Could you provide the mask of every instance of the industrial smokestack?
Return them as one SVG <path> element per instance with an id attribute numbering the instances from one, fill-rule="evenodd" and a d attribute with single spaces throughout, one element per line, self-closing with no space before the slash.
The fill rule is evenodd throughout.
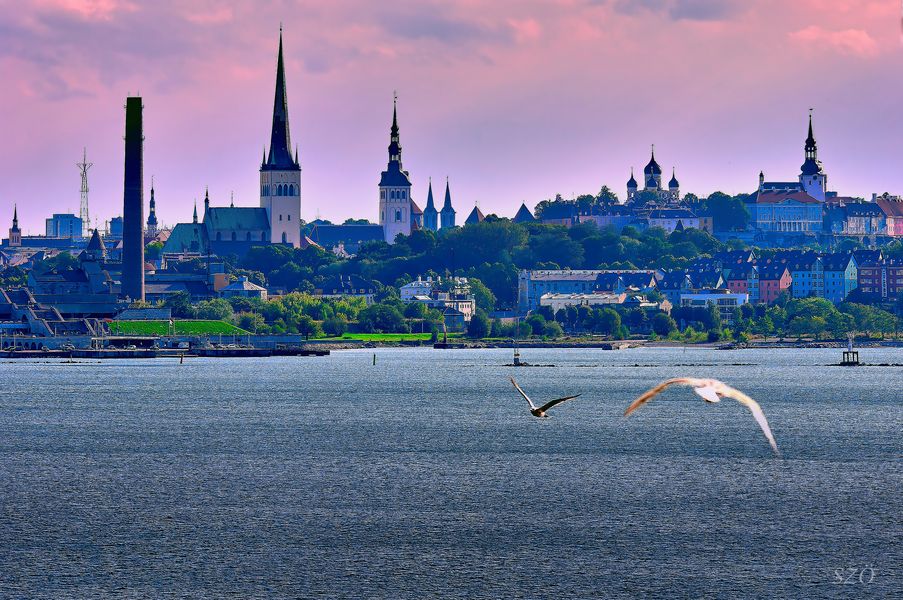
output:
<path id="1" fill-rule="evenodd" d="M 133 301 L 145 301 L 144 286 L 143 199 L 143 106 L 141 97 L 127 97 L 126 109 L 125 162 L 123 220 L 123 241 L 121 295 Z"/>

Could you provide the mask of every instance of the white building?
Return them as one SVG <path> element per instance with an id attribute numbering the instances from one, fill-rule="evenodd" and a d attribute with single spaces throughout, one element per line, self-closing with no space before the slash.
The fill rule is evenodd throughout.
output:
<path id="1" fill-rule="evenodd" d="M 570 306 L 586 306 L 591 308 L 608 305 L 619 305 L 624 303 L 627 297 L 626 293 L 616 293 L 603 292 L 599 293 L 558 294 L 548 293 L 541 296 L 540 301 L 540 306 L 547 306 L 551 308 L 553 313 Z"/>
<path id="2" fill-rule="evenodd" d="M 729 324 L 733 324 L 733 311 L 749 301 L 749 295 L 745 293 L 733 293 L 726 290 L 714 289 L 712 290 L 701 290 L 693 292 L 680 294 L 680 307 L 687 307 L 706 308 L 713 305 L 717 307 L 722 321 Z"/>

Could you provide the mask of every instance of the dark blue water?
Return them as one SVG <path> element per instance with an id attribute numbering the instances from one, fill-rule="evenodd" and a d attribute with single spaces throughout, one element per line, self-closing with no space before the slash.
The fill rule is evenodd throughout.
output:
<path id="1" fill-rule="evenodd" d="M 28 362 L 0 363 L 0 597 L 232 597 L 443 598 L 782 597 L 901 597 L 903 557 L 903 368 L 835 368 L 839 351 L 589 350 L 525 350 L 524 359 L 556 368 L 505 369 L 510 350 L 440 351 L 413 349 L 375 351 L 338 352 L 325 358 L 248 360 L 165 360 L 71 364 Z M 785 458 L 776 460 L 747 410 L 731 400 L 710 406 L 685 389 L 672 390 L 625 420 L 621 412 L 643 389 L 674 375 L 714 376 L 741 387 L 762 404 Z M 548 420 L 533 419 L 506 379 L 511 373 L 537 401 L 580 391 L 582 398 L 557 406 Z M 901 350 L 862 350 L 866 362 L 903 362 Z"/>

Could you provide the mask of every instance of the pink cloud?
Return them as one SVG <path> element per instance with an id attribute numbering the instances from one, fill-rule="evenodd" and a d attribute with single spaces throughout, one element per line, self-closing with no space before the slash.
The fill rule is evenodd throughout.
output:
<path id="1" fill-rule="evenodd" d="M 868 32 L 858 29 L 850 29 L 833 31 L 812 25 L 800 30 L 790 33 L 790 37 L 793 41 L 820 49 L 828 48 L 843 54 L 867 58 L 876 57 L 879 53 L 879 48 L 877 43 Z"/>

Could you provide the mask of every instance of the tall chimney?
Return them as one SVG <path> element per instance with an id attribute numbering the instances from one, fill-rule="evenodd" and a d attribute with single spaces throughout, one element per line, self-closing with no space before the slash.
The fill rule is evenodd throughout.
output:
<path id="1" fill-rule="evenodd" d="M 144 286 L 143 201 L 143 106 L 141 97 L 127 97 L 126 109 L 125 162 L 123 220 L 123 242 L 121 295 L 135 301 L 145 301 Z"/>

